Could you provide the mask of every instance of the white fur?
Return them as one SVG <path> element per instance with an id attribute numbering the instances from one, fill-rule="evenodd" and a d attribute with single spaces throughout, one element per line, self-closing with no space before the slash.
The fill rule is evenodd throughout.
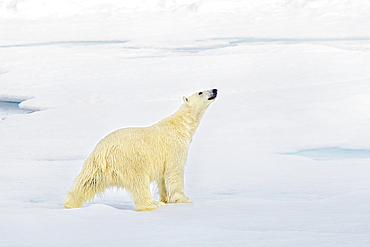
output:
<path id="1" fill-rule="evenodd" d="M 107 187 L 114 186 L 124 188 L 132 195 L 136 209 L 140 211 L 153 210 L 164 205 L 164 203 L 188 203 L 193 201 L 184 195 L 184 166 L 186 162 L 189 145 L 203 115 L 208 106 L 215 100 L 210 99 L 215 91 L 209 90 L 196 93 L 188 98 L 183 97 L 184 103 L 175 114 L 149 127 L 120 129 L 111 133 L 99 142 L 92 153 L 85 162 L 82 170 L 76 179 L 63 204 L 64 208 L 73 208 L 80 207 L 86 202 L 93 199 L 96 194 L 102 194 Z M 150 191 L 150 184 L 153 180 L 157 183 L 161 202 L 154 201 Z"/>

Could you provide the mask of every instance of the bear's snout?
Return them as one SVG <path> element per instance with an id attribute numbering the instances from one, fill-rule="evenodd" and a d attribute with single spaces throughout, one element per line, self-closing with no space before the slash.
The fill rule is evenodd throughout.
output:
<path id="1" fill-rule="evenodd" d="M 209 100 L 215 99 L 217 96 L 218 89 L 217 91 L 217 89 L 213 89 L 212 92 L 212 93 L 208 99 Z"/>

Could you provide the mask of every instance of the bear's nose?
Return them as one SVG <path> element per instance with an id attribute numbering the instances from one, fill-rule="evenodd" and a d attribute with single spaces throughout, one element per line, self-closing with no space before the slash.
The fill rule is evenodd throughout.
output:
<path id="1" fill-rule="evenodd" d="M 217 89 L 213 89 L 212 92 L 215 94 L 217 94 L 218 89 L 217 91 Z"/>

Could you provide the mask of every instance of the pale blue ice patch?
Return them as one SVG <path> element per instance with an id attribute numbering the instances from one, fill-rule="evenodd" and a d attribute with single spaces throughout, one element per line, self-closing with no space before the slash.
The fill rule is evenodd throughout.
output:
<path id="1" fill-rule="evenodd" d="M 6 101 L 0 101 L 0 119 L 4 120 L 5 119 L 9 116 L 11 115 L 18 114 L 26 114 L 31 113 L 34 111 L 19 108 L 19 104 L 22 102 Z"/>
<path id="2" fill-rule="evenodd" d="M 230 37 L 228 38 L 214 38 L 203 40 L 197 40 L 198 44 L 194 46 L 189 46 L 170 49 L 171 50 L 178 52 L 197 53 L 203 51 L 219 49 L 238 46 L 241 45 L 251 45 L 280 44 L 313 44 L 311 43 L 319 44 L 323 44 L 331 46 L 335 46 L 346 47 L 345 43 L 348 45 L 353 42 L 360 47 L 359 42 L 366 43 L 370 43 L 370 37 L 358 37 L 336 38 L 307 38 L 303 39 L 291 38 L 269 38 L 247 37 Z M 224 41 L 220 44 L 214 44 L 213 41 Z M 364 50 L 368 50 L 367 45 L 364 49 Z"/>
<path id="3" fill-rule="evenodd" d="M 127 41 L 121 40 L 84 40 L 80 41 L 58 41 L 48 42 L 32 43 L 20 44 L 4 45 L 0 45 L 0 48 L 10 48 L 29 47 L 52 46 L 64 45 L 65 46 L 74 46 L 103 45 L 111 45 L 122 44 L 127 43 Z"/>
<path id="4" fill-rule="evenodd" d="M 325 161 L 326 160 L 333 160 L 350 159 L 354 159 L 369 158 L 370 156 L 370 149 L 347 149 L 336 147 L 329 147 L 327 148 L 319 148 L 315 149 L 301 150 L 296 152 L 288 153 L 282 153 L 285 155 L 297 155 L 306 157 L 315 160 Z"/>

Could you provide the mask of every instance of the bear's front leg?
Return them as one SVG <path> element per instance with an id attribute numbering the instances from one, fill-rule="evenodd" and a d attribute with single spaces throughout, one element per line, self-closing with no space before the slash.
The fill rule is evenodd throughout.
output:
<path id="1" fill-rule="evenodd" d="M 162 202 L 171 203 L 192 203 L 191 199 L 185 196 L 184 191 L 184 166 L 180 166 L 180 167 L 173 168 L 167 171 L 164 178 L 165 187 L 166 191 L 166 195 L 164 196 L 161 195 L 161 200 Z"/>

